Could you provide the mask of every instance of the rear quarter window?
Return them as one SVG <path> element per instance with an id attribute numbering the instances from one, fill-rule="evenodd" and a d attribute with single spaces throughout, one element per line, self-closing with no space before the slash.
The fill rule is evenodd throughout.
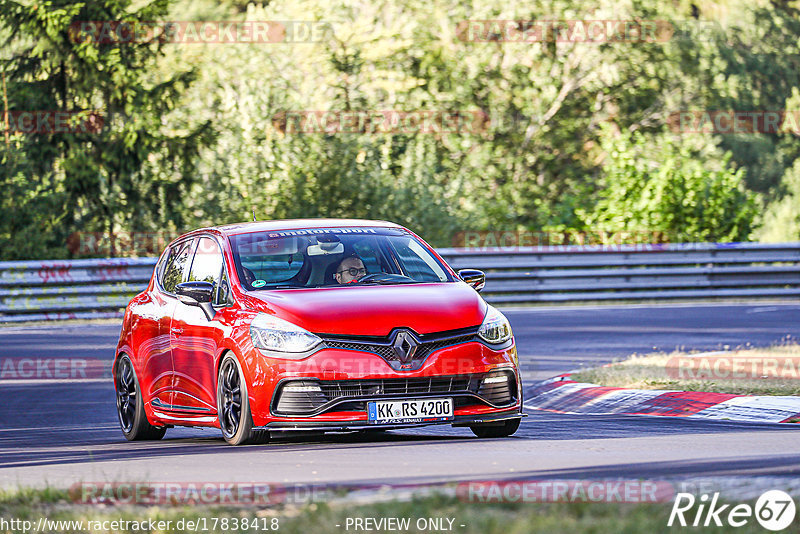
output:
<path id="1" fill-rule="evenodd" d="M 189 261 L 192 241 L 190 240 L 174 245 L 171 249 L 164 268 L 163 277 L 161 281 L 162 288 L 169 293 L 174 293 L 177 285 L 183 281 L 189 266 Z"/>

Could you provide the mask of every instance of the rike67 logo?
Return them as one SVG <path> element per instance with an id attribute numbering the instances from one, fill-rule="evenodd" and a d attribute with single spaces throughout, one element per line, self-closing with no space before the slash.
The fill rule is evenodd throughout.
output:
<path id="1" fill-rule="evenodd" d="M 698 499 L 692 493 L 677 493 L 668 522 L 669 527 L 675 525 L 697 527 L 724 526 L 740 527 L 746 525 L 754 517 L 763 528 L 772 531 L 782 531 L 791 525 L 795 517 L 796 511 L 795 503 L 791 496 L 781 490 L 771 490 L 764 493 L 759 497 L 754 506 L 747 504 L 719 504 L 719 493 L 714 493 L 712 497 L 707 494 L 702 494 Z"/>

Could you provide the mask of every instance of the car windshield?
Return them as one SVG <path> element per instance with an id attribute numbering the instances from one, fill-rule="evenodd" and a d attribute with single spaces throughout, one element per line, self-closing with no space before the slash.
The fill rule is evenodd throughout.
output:
<path id="1" fill-rule="evenodd" d="M 362 228 L 326 228 L 260 232 L 236 235 L 230 238 L 236 267 L 245 289 L 279 289 L 343 286 L 385 285 L 439 282 L 453 282 L 452 278 L 443 264 L 431 254 L 426 246 L 406 230 L 391 228 Z"/>

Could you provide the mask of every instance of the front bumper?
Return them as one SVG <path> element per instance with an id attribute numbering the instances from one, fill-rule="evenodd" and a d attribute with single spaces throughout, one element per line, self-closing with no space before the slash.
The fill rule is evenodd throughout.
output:
<path id="1" fill-rule="evenodd" d="M 276 388 L 271 406 L 271 413 L 276 416 L 295 417 L 309 417 L 332 412 L 353 411 L 366 411 L 366 403 L 371 401 L 447 397 L 453 398 L 456 409 L 474 405 L 503 409 L 513 406 L 519 395 L 517 374 L 510 368 L 500 368 L 490 373 L 448 376 L 412 377 L 380 379 L 327 381 L 306 378 L 302 379 L 284 378 Z M 301 391 L 294 392 L 289 390 L 299 387 Z M 496 381 L 487 383 L 487 379 Z"/>
<path id="2" fill-rule="evenodd" d="M 287 431 L 320 432 L 349 432 L 369 430 L 393 430 L 434 425 L 450 425 L 457 427 L 485 423 L 498 423 L 527 416 L 516 408 L 503 412 L 479 415 L 457 415 L 450 421 L 387 425 L 375 424 L 367 424 L 363 421 L 298 422 L 276 421 L 260 427 L 255 428 L 255 430 L 268 430 L 272 432 Z"/>
<path id="3" fill-rule="evenodd" d="M 256 355 L 250 361 L 253 381 L 249 385 L 249 396 L 254 428 L 275 429 L 376 428 L 390 428 L 386 426 L 368 424 L 365 405 L 368 401 L 406 399 L 428 397 L 452 397 L 454 401 L 454 419 L 443 424 L 476 423 L 488 417 L 520 417 L 522 401 L 515 344 L 497 350 L 475 341 L 443 348 L 430 354 L 419 369 L 411 371 L 396 371 L 378 355 L 354 350 L 330 349 L 322 350 L 304 360 L 297 361 L 275 360 Z M 441 384 L 454 377 L 473 381 L 497 372 L 509 373 L 514 396 L 506 402 L 495 403 L 476 387 L 456 391 L 434 387 L 429 390 L 397 387 L 404 382 Z M 279 404 L 281 389 L 287 383 L 326 385 L 324 402 L 296 403 L 292 411 Z M 335 398 L 330 398 L 331 384 L 335 384 L 344 390 L 357 383 L 362 384 Z M 430 422 L 407 424 L 401 427 L 426 426 Z"/>

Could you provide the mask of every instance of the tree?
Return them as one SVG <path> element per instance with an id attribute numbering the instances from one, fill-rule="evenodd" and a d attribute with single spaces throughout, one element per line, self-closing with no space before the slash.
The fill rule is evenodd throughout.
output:
<path id="1" fill-rule="evenodd" d="M 744 169 L 734 170 L 729 166 L 730 153 L 721 157 L 708 149 L 703 138 L 682 138 L 671 135 L 647 136 L 638 132 L 614 134 L 609 131 L 604 144 L 608 156 L 604 163 L 600 199 L 592 212 L 586 216 L 586 224 L 602 231 L 659 232 L 675 242 L 747 241 L 754 226 L 756 207 L 754 195 L 744 189 Z"/>
<path id="2" fill-rule="evenodd" d="M 12 112 L 50 110 L 97 113 L 103 127 L 73 131 L 48 131 L 18 135 L 2 148 L 2 161 L 10 163 L 0 168 L 0 186 L 27 180 L 28 195 L 3 187 L 4 203 L 42 191 L 45 195 L 28 203 L 37 216 L 6 219 L 0 233 L 5 257 L 11 258 L 20 253 L 31 258 L 25 243 L 31 233 L 37 233 L 46 250 L 60 249 L 64 255 L 67 236 L 78 231 L 106 231 L 112 239 L 118 227 L 131 231 L 150 231 L 163 224 L 181 226 L 182 198 L 192 180 L 192 169 L 199 147 L 210 139 L 207 124 L 181 131 L 163 121 L 195 75 L 187 69 L 160 76 L 157 63 L 166 43 L 160 40 L 107 42 L 80 31 L 82 21 L 146 21 L 163 19 L 168 11 L 168 0 L 157 0 L 135 11 L 128 0 L 106 0 L 99 2 L 56 0 L 32 4 L 6 0 L 0 0 L 0 21 L 7 37 L 2 47 L 6 54 L 0 65 L 7 78 L 9 107 Z"/>
<path id="3" fill-rule="evenodd" d="M 788 169 L 782 179 L 782 193 L 779 198 L 768 204 L 765 211 L 759 221 L 759 228 L 754 236 L 760 241 L 769 242 L 787 242 L 800 240 L 800 160 L 796 160 L 792 168 Z"/>

